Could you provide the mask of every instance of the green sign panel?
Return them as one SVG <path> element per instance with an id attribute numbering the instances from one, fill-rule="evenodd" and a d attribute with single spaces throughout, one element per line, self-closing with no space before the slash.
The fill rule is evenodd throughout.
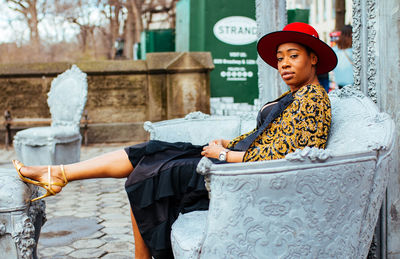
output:
<path id="1" fill-rule="evenodd" d="M 247 102 L 253 105 L 253 100 L 258 97 L 258 87 L 257 66 L 256 62 L 257 54 L 256 50 L 257 32 L 257 27 L 255 19 L 255 1 L 250 1 L 236 0 L 179 0 L 177 7 L 176 46 L 176 51 L 210 51 L 216 68 L 210 74 L 211 97 L 220 97 L 233 96 L 236 102 Z"/>
<path id="2" fill-rule="evenodd" d="M 172 29 L 160 29 L 158 30 L 151 30 L 143 31 L 141 34 L 140 52 L 140 55 L 138 55 L 141 59 L 145 59 L 146 53 L 159 52 L 171 52 L 175 51 L 175 31 Z"/>
<path id="3" fill-rule="evenodd" d="M 289 9 L 288 11 L 287 9 L 288 25 L 289 23 L 298 22 L 309 23 L 309 18 L 310 10 L 308 9 Z"/>

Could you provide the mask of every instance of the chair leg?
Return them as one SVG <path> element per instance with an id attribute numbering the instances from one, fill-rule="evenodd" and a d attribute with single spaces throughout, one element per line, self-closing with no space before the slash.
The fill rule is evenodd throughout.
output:
<path id="1" fill-rule="evenodd" d="M 9 145 L 10 147 L 11 133 L 11 123 L 10 123 L 12 119 L 11 120 L 11 115 L 9 111 L 7 109 L 4 113 L 4 117 L 5 133 L 5 149 L 8 150 Z"/>
<path id="2" fill-rule="evenodd" d="M 144 241 L 140 233 L 134 216 L 132 210 L 130 210 L 131 214 L 131 218 L 133 230 L 134 237 L 135 243 L 135 259 L 149 259 L 151 258 L 149 250 L 144 242 Z"/>

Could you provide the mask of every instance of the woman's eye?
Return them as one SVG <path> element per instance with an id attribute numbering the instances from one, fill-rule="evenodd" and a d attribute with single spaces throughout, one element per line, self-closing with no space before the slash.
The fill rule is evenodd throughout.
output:
<path id="1" fill-rule="evenodd" d="M 297 58 L 299 56 L 296 54 L 294 54 L 289 57 L 293 58 Z"/>
<path id="2" fill-rule="evenodd" d="M 279 62 L 283 60 L 283 58 L 282 57 L 278 57 L 277 60 Z"/>

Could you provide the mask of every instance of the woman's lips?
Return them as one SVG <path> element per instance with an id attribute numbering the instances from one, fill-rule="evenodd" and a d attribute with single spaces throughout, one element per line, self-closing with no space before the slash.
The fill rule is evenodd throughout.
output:
<path id="1" fill-rule="evenodd" d="M 293 79 L 294 73 L 292 72 L 283 72 L 281 75 L 281 77 L 285 80 L 290 80 L 292 77 Z"/>

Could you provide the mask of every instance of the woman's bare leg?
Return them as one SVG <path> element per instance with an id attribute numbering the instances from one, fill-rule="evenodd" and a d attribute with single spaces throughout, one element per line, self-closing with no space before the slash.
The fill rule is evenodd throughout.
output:
<path id="1" fill-rule="evenodd" d="M 64 169 L 67 180 L 71 181 L 95 178 L 123 178 L 128 176 L 133 171 L 133 167 L 125 151 L 123 150 L 119 150 L 117 151 L 111 152 L 88 160 L 68 165 L 64 165 Z M 131 210 L 131 216 L 135 242 L 135 258 L 140 259 L 147 259 L 151 258 L 149 250 L 145 244 L 137 226 L 136 222 Z M 21 173 L 28 178 L 43 182 L 48 182 L 47 166 L 25 166 L 21 168 Z M 52 178 L 52 182 L 63 182 L 61 170 L 60 166 L 51 166 Z M 52 189 L 56 192 L 62 191 L 60 186 L 52 186 Z"/>
<path id="2" fill-rule="evenodd" d="M 68 181 L 72 181 L 95 178 L 123 178 L 128 176 L 133 171 L 133 167 L 125 151 L 123 150 L 120 150 L 111 152 L 88 160 L 72 164 L 64 165 L 64 169 L 65 175 Z M 42 182 L 49 182 L 47 170 L 47 166 L 25 166 L 21 168 L 21 172 L 25 177 Z M 51 173 L 52 177 L 51 182 L 57 182 L 61 183 L 64 182 L 62 175 L 60 166 L 56 165 L 51 167 Z M 61 187 L 53 185 L 52 189 L 56 192 L 61 191 Z"/>
<path id="3" fill-rule="evenodd" d="M 139 230 L 134 216 L 132 210 L 131 211 L 131 220 L 133 229 L 133 233 L 135 242 L 135 259 L 147 259 L 151 258 L 149 250 L 144 242 Z"/>
<path id="4" fill-rule="evenodd" d="M 133 171 L 133 167 L 128 157 L 127 153 L 123 150 L 120 150 L 112 152 L 84 161 L 64 166 L 68 181 L 71 181 L 84 179 L 99 178 L 122 178 L 126 177 Z"/>

